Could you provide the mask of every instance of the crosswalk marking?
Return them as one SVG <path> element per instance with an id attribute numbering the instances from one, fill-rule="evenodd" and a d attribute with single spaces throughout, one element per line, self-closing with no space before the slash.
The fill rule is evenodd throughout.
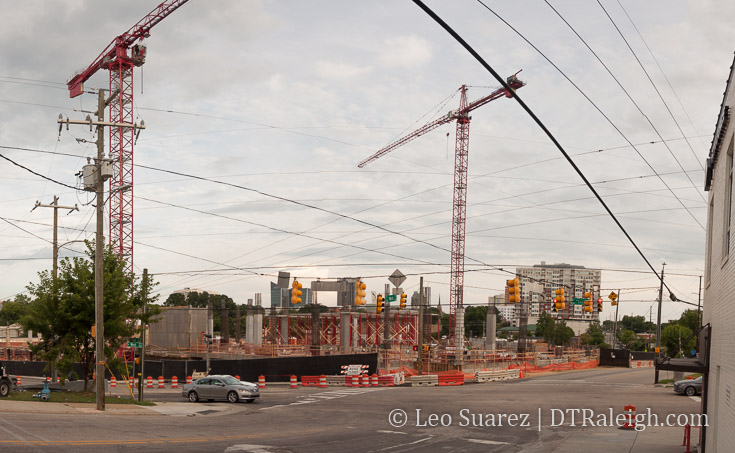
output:
<path id="1" fill-rule="evenodd" d="M 385 388 L 367 388 L 363 389 L 350 389 L 329 391 L 306 395 L 298 395 L 301 400 L 286 404 L 281 404 L 262 408 L 259 410 L 266 410 L 281 407 L 295 406 L 300 405 L 330 400 L 350 396 L 385 390 Z"/>

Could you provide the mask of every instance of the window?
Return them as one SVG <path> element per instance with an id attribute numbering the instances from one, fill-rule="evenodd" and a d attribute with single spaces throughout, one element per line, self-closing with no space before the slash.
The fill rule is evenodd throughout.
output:
<path id="1" fill-rule="evenodd" d="M 730 247 L 730 238 L 731 236 L 730 231 L 731 227 L 732 207 L 733 174 L 733 143 L 731 140 L 727 154 L 727 165 L 726 169 L 727 173 L 727 178 L 725 198 L 725 216 L 723 224 L 724 228 L 723 229 L 723 253 L 722 260 L 725 261 L 729 255 Z"/>

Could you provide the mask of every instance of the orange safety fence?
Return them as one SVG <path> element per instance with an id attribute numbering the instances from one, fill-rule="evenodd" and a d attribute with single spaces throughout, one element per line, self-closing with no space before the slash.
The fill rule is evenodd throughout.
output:
<path id="1" fill-rule="evenodd" d="M 534 372 L 557 371 L 594 368 L 599 366 L 599 360 L 592 360 L 587 362 L 571 362 L 552 364 L 544 366 L 536 366 L 529 362 L 524 362 L 521 364 L 510 364 L 506 369 L 519 369 L 524 372 L 534 373 Z"/>
<path id="2" fill-rule="evenodd" d="M 405 377 L 416 376 L 420 373 L 416 369 L 405 366 L 401 366 L 395 369 L 385 370 L 378 370 L 378 374 L 381 376 L 389 374 L 394 374 L 403 372 Z M 442 376 L 455 376 L 460 374 L 464 376 L 464 381 L 474 381 L 475 377 L 475 373 L 467 373 L 456 370 L 451 370 L 447 371 L 436 371 L 429 373 L 424 373 L 424 376 L 428 374 Z"/>

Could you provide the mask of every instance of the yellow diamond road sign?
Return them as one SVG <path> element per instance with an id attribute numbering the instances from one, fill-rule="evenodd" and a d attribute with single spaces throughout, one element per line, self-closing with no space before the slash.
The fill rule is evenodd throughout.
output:
<path id="1" fill-rule="evenodd" d="M 615 301 L 618 297 L 618 296 L 615 292 L 611 292 L 608 297 L 610 300 Z"/>

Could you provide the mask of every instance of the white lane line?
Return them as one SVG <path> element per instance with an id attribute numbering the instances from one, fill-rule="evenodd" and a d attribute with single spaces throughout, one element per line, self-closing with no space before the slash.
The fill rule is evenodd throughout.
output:
<path id="1" fill-rule="evenodd" d="M 384 451 L 393 449 L 406 446 L 413 445 L 432 439 L 432 436 L 425 438 L 412 442 L 403 444 L 399 444 L 381 449 L 375 451 Z"/>
<path id="2" fill-rule="evenodd" d="M 375 432 L 382 433 L 399 434 L 405 435 L 409 433 L 403 432 L 394 431 L 386 430 L 378 430 Z"/>
<path id="3" fill-rule="evenodd" d="M 506 445 L 509 443 L 505 442 L 488 440 L 474 439 L 465 439 L 466 441 L 474 443 L 492 445 Z"/>
<path id="4" fill-rule="evenodd" d="M 693 396 L 688 397 L 690 398 L 696 402 L 701 402 L 701 397 Z"/>

